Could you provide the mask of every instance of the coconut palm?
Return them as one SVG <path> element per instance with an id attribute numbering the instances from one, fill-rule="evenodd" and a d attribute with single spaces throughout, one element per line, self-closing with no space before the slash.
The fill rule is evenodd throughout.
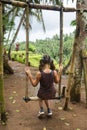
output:
<path id="1" fill-rule="evenodd" d="M 5 28 L 6 28 L 4 32 L 9 34 L 9 30 L 11 33 L 11 29 L 12 31 L 15 24 L 14 22 L 16 17 L 18 16 L 20 20 L 20 16 L 22 15 L 23 11 L 21 10 L 24 10 L 18 7 L 14 7 L 10 5 L 11 6 L 7 5 L 4 5 L 3 14 L 4 24 Z M 42 10 L 40 9 L 31 9 L 30 7 L 29 12 L 30 17 L 30 21 L 31 23 L 32 16 L 36 17 L 38 22 L 41 22 L 43 26 L 44 31 L 45 30 L 44 19 L 43 21 Z M 29 0 L 30 3 L 34 3 L 38 4 L 42 3 L 41 4 L 45 3 L 43 4 L 59 5 L 60 4 L 60 0 Z M 29 24 L 31 29 L 32 29 L 31 24 L 30 22 Z M 26 23 L 24 19 L 23 25 L 26 25 L 24 24 Z M 23 2 L 24 1 L 25 3 L 25 0 L 19 0 Z"/>

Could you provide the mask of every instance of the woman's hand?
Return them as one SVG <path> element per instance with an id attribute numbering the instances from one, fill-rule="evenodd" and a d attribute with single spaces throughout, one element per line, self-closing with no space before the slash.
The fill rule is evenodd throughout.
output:
<path id="1" fill-rule="evenodd" d="M 31 75 L 30 68 L 29 67 L 25 67 L 25 73 L 30 76 Z"/>
<path id="2" fill-rule="evenodd" d="M 63 69 L 63 65 L 61 64 L 59 67 L 59 72 L 61 73 Z"/>

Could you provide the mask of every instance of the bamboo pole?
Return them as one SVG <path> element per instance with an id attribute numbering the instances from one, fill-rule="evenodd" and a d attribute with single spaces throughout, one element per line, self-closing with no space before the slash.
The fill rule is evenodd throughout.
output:
<path id="1" fill-rule="evenodd" d="M 61 10 L 61 6 L 55 5 L 46 5 L 36 4 L 24 2 L 18 1 L 8 0 L 10 1 L 4 0 L 0 0 L 2 3 L 7 4 L 13 5 L 13 6 L 25 8 L 28 4 L 29 8 L 38 9 L 49 10 L 60 11 Z M 87 12 L 87 8 L 86 8 L 83 10 L 74 8 L 64 7 L 63 8 L 63 12 L 73 12 L 80 11 L 80 10 L 84 12 Z"/>
<path id="2" fill-rule="evenodd" d="M 86 96 L 86 107 L 87 109 L 87 58 L 85 59 L 84 57 L 83 59 L 83 63 L 84 75 L 85 88 Z"/>
<path id="3" fill-rule="evenodd" d="M 68 110 L 68 105 L 70 97 L 70 92 L 71 88 L 73 81 L 72 83 L 73 79 L 73 73 L 75 60 L 76 46 L 75 42 L 74 41 L 73 51 L 72 55 L 70 68 L 69 75 L 68 82 L 66 90 L 65 99 L 64 110 Z"/>
<path id="4" fill-rule="evenodd" d="M 63 64 L 62 63 L 62 59 L 63 51 L 63 3 L 61 3 L 60 17 L 60 48 L 59 57 L 60 55 L 59 60 L 59 65 Z M 60 74 L 59 88 L 59 97 L 61 94 L 61 81 L 62 79 Z"/>
<path id="5" fill-rule="evenodd" d="M 5 108 L 4 93 L 4 84 L 3 71 L 3 35 L 2 26 L 3 28 L 2 21 L 2 4 L 0 1 L 0 112 L 2 124 L 3 122 L 5 124 L 6 123 L 6 119 Z"/>
<path id="6" fill-rule="evenodd" d="M 25 9 L 26 9 L 26 66 L 30 65 L 29 64 L 28 62 L 29 50 L 29 6 L 27 5 Z M 28 98 L 28 76 L 26 74 L 26 87 L 25 94 L 25 98 Z"/>
<path id="7" fill-rule="evenodd" d="M 87 56 L 86 51 L 82 51 L 82 59 L 83 65 L 84 77 L 85 86 L 86 98 L 86 109 L 87 107 Z"/>

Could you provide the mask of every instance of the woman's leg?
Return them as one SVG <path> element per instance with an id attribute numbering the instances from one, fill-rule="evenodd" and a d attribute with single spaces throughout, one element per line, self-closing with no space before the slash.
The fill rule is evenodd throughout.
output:
<path id="1" fill-rule="evenodd" d="M 43 105 L 43 100 L 39 100 L 39 105 L 40 109 L 38 117 L 39 116 L 41 115 L 44 114 Z"/>
<path id="2" fill-rule="evenodd" d="M 47 108 L 50 108 L 50 101 L 48 100 L 44 100 L 45 103 Z"/>
<path id="3" fill-rule="evenodd" d="M 50 108 L 50 101 L 48 100 L 44 100 L 45 103 L 47 108 L 47 115 L 50 116 L 52 115 L 52 110 Z"/>
<path id="4" fill-rule="evenodd" d="M 40 98 L 39 103 L 40 108 L 43 107 L 43 99 L 42 101 Z"/>

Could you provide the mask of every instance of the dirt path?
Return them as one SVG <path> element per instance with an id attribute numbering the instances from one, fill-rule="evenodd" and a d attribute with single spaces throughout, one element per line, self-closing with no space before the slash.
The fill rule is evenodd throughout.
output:
<path id="1" fill-rule="evenodd" d="M 6 109 L 8 116 L 7 116 L 8 118 L 7 125 L 2 127 L 0 123 L 0 130 L 40 130 L 87 130 L 87 110 L 85 107 L 85 95 L 84 88 L 81 88 L 82 95 L 81 99 L 81 103 L 77 104 L 69 104 L 70 110 L 68 111 L 64 111 L 62 110 L 64 102 L 64 98 L 60 101 L 53 100 L 51 101 L 52 103 L 53 116 L 54 117 L 50 118 L 45 117 L 45 118 L 41 120 L 37 118 L 37 116 L 39 109 L 38 103 L 36 100 L 36 102 L 34 101 L 26 103 L 22 99 L 25 94 L 25 85 L 26 83 L 24 69 L 25 65 L 15 62 L 11 62 L 10 60 L 10 64 L 14 70 L 14 75 L 6 75 L 5 78 L 4 82 L 5 88 L 5 95 Z M 30 84 L 29 87 L 29 96 L 35 96 L 37 92 L 38 88 L 33 88 Z M 67 84 L 67 80 L 66 77 L 63 76 L 62 80 L 62 84 L 65 85 Z M 32 68 L 31 69 L 33 74 L 35 73 L 36 69 Z M 44 106 L 45 107 L 45 111 L 46 111 L 46 107 Z"/>

